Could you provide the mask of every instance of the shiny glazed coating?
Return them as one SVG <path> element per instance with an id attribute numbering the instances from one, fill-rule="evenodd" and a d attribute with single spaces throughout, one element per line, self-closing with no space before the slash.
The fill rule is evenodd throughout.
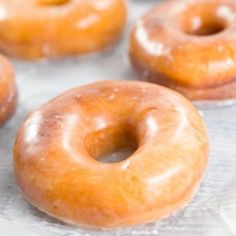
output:
<path id="1" fill-rule="evenodd" d="M 0 23 L 0 49 L 7 54 L 16 57 L 28 59 L 35 59 L 45 57 L 57 57 L 65 55 L 86 53 L 100 50 L 112 43 L 119 37 L 124 27 L 126 20 L 126 11 L 125 0 L 31 0 L 27 1 L 17 0 L 2 0 L 0 3 L 0 12 L 1 16 Z"/>
<path id="2" fill-rule="evenodd" d="M 14 71 L 12 66 L 8 59 L 0 55 L 0 126 L 2 126 L 7 119 L 14 113 L 16 106 L 17 94 L 15 81 L 14 76 Z"/>
<path id="3" fill-rule="evenodd" d="M 168 0 L 160 3 L 138 21 L 133 30 L 130 39 L 130 56 L 134 66 L 139 72 L 143 78 L 175 89 L 187 96 L 188 98 L 197 100 L 212 99 L 224 99 L 236 97 L 235 83 L 236 75 L 236 0 Z"/>
<path id="4" fill-rule="evenodd" d="M 202 119 L 192 104 L 179 94 L 164 87 L 142 82 L 114 81 L 104 81 L 77 88 L 70 91 L 52 100 L 38 109 L 33 111 L 26 119 L 19 130 L 14 150 L 14 169 L 17 182 L 26 198 L 35 206 L 46 213 L 62 221 L 87 227 L 107 229 L 151 222 L 169 216 L 190 201 L 196 191 L 203 176 L 208 161 L 208 136 Z M 98 160 L 101 156 L 126 146 L 131 146 L 137 148 L 135 152 L 125 160 L 114 163 L 103 163 Z"/>

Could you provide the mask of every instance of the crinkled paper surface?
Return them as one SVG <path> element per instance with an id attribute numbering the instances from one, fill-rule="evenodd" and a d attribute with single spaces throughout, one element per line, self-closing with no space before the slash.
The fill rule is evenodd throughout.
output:
<path id="1" fill-rule="evenodd" d="M 94 55 L 50 61 L 33 62 L 19 61 L 14 60 L 16 71 L 16 77 L 19 89 L 19 106 L 15 115 L 0 131 L 0 236 L 101 236 L 149 236 L 225 236 L 231 236 L 236 235 L 236 105 L 229 104 L 225 106 L 212 107 L 200 107 L 208 128 L 211 142 L 211 149 L 209 167 L 206 175 L 198 193 L 190 204 L 176 215 L 162 221 L 137 227 L 108 231 L 98 231 L 76 228 L 60 223 L 40 212 L 25 201 L 18 189 L 14 179 L 12 165 L 12 150 L 17 129 L 20 123 L 29 111 L 64 91 L 70 88 L 90 82 L 107 79 L 135 79 L 136 77 L 130 66 L 127 54 L 128 34 L 131 24 L 157 1 L 147 0 L 129 0 L 129 24 L 121 42 L 103 53 Z"/>

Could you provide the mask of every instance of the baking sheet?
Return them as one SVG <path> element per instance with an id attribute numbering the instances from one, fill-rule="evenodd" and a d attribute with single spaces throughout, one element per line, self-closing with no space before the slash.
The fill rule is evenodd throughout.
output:
<path id="1" fill-rule="evenodd" d="M 200 107 L 208 128 L 211 144 L 211 148 L 209 168 L 198 193 L 190 204 L 176 215 L 164 220 L 151 224 L 130 228 L 108 231 L 87 230 L 73 227 L 63 224 L 43 214 L 26 202 L 20 193 L 15 183 L 12 168 L 12 150 L 17 129 L 20 123 L 29 111 L 68 89 L 91 82 L 108 79 L 133 79 L 137 78 L 130 66 L 127 54 L 128 34 L 130 25 L 157 1 L 147 0 L 132 0 L 128 1 L 129 9 L 129 24 L 121 41 L 113 47 L 100 54 L 49 61 L 30 62 L 14 60 L 19 90 L 19 106 L 15 115 L 0 131 L 0 236 L 88 236 L 149 236 L 200 236 L 229 236 L 236 235 L 236 118 L 236 105 L 229 104 L 225 106 L 215 107 Z"/>

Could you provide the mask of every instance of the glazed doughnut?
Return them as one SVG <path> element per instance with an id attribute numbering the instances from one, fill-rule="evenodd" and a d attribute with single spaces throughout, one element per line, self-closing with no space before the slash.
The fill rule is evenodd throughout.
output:
<path id="1" fill-rule="evenodd" d="M 114 42 L 120 35 L 124 27 L 126 20 L 126 11 L 125 0 L 34 0 L 28 1 L 10 0 L 12 1 L 4 0 L 0 2 L 1 15 L 0 26 L 0 50 L 9 55 L 16 57 L 28 59 L 35 59 L 47 57 L 58 57 L 71 54 L 79 54 L 96 51 L 100 50 Z"/>
<path id="2" fill-rule="evenodd" d="M 89 227 L 106 229 L 139 224 L 150 222 L 169 216 L 190 201 L 196 191 L 203 176 L 208 161 L 208 136 L 202 118 L 192 104 L 179 94 L 166 88 L 156 85 L 143 82 L 113 81 L 104 81 L 74 89 L 52 100 L 30 114 L 23 123 L 18 134 L 14 150 L 14 169 L 17 182 L 25 197 L 40 210 L 65 222 Z M 114 163 L 105 163 L 98 160 L 104 155 L 124 147 L 132 147 L 137 150 L 125 160 Z"/>
<path id="3" fill-rule="evenodd" d="M 236 11 L 236 0 L 167 0 L 157 5 L 141 19 L 136 24 L 131 34 L 130 41 L 130 55 L 132 63 L 143 79 L 170 87 L 182 93 L 189 98 L 195 100 L 204 100 L 229 99 L 236 98 Z"/>
<path id="4" fill-rule="evenodd" d="M 16 106 L 17 94 L 15 81 L 14 76 L 14 71 L 12 66 L 8 59 L 3 56 L 0 55 L 0 126 L 2 126 L 8 118 L 10 118 L 13 113 L 14 113 Z"/>

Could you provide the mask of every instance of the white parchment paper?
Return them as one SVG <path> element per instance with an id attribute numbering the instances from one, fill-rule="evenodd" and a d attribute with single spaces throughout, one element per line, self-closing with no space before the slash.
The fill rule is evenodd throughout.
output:
<path id="1" fill-rule="evenodd" d="M 14 179 L 12 165 L 12 151 L 16 132 L 20 123 L 29 111 L 68 89 L 94 81 L 109 79 L 133 79 L 137 78 L 129 63 L 127 51 L 128 34 L 131 24 L 147 10 L 158 1 L 148 0 L 132 0 L 128 1 L 129 9 L 129 24 L 121 41 L 113 47 L 100 54 L 56 60 L 52 61 L 30 62 L 14 60 L 17 82 L 19 89 L 19 103 L 17 111 L 13 118 L 0 130 L 0 236 L 100 236 L 106 236 L 110 235 L 117 236 L 187 236 L 231 236 L 236 235 L 236 105 L 231 105 L 212 108 L 206 107 L 201 109 L 209 131 L 211 146 L 210 161 L 208 171 L 197 195 L 190 204 L 176 215 L 162 221 L 143 226 L 109 231 L 98 231 L 75 228 L 61 223 L 45 215 L 27 203 L 18 190 Z"/>

